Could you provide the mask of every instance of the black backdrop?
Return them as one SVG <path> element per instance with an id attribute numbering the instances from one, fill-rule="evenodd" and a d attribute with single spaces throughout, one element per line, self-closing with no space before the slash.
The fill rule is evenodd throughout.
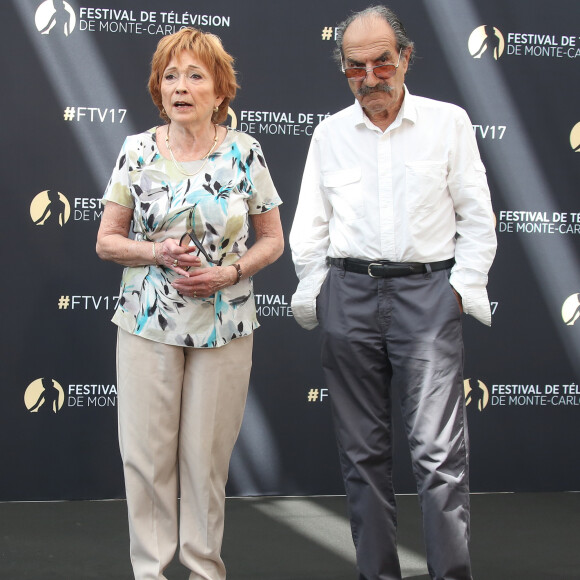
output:
<path id="1" fill-rule="evenodd" d="M 284 204 L 281 209 L 286 234 L 290 229 L 311 131 L 322 118 L 352 103 L 351 93 L 331 58 L 334 28 L 351 10 L 367 7 L 368 1 L 271 2 L 257 1 L 68 0 L 33 0 L 9 0 L 1 6 L 0 58 L 4 79 L 2 92 L 3 258 L 0 434 L 0 501 L 123 497 L 124 491 L 116 436 L 115 327 L 110 323 L 122 268 L 99 261 L 93 249 L 101 211 L 98 204 L 124 137 L 161 122 L 146 90 L 150 58 L 160 37 L 189 23 L 218 34 L 235 58 L 242 88 L 232 106 L 231 124 L 259 138 Z M 580 395 L 579 249 L 580 108 L 578 104 L 580 57 L 580 6 L 576 0 L 487 0 L 392 0 L 390 6 L 401 16 L 416 47 L 417 58 L 406 79 L 410 92 L 455 103 L 468 110 L 487 169 L 497 221 L 499 248 L 488 286 L 493 308 L 492 329 L 465 318 L 466 390 L 471 437 L 473 491 L 579 490 L 580 458 L 577 442 Z M 277 263 L 255 277 L 262 327 L 256 334 L 254 370 L 244 426 L 233 457 L 228 495 L 343 493 L 330 421 L 328 399 L 318 362 L 318 333 L 302 331 L 291 317 L 290 300 L 296 285 L 289 249 Z M 398 432 L 396 491 L 412 492 L 414 487 L 403 435 Z"/>

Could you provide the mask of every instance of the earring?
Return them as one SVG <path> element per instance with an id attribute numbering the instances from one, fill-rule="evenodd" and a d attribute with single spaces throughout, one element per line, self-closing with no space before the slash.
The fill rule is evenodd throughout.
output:
<path id="1" fill-rule="evenodd" d="M 216 105 L 213 110 L 214 113 L 217 113 L 219 109 L 218 105 L 217 107 Z"/>

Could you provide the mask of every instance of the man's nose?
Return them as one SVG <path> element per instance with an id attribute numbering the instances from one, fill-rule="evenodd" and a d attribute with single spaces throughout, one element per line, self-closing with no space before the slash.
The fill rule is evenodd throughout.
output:
<path id="1" fill-rule="evenodd" d="M 364 70 L 366 70 L 366 75 L 362 82 L 367 86 L 369 86 L 373 87 L 380 83 L 382 81 L 375 75 L 374 68 L 375 67 L 368 67 Z"/>

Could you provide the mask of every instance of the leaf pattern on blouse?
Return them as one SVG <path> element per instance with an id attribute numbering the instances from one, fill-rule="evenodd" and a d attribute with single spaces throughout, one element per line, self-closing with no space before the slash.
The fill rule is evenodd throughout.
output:
<path id="1" fill-rule="evenodd" d="M 156 145 L 156 127 L 146 132 L 126 138 L 103 198 L 104 202 L 114 202 L 133 209 L 133 233 L 136 240 L 160 242 L 168 238 L 181 239 L 188 229 L 193 229 L 208 255 L 223 266 L 231 265 L 246 252 L 249 233 L 249 215 L 268 211 L 282 203 L 273 183 L 258 142 L 247 134 L 230 129 L 223 143 L 209 159 L 202 172 L 190 177 L 178 171 L 172 162 L 161 155 Z M 220 347 L 236 337 L 249 335 L 258 326 L 252 280 L 246 279 L 233 286 L 225 288 L 208 298 L 190 298 L 182 296 L 171 285 L 177 275 L 170 269 L 154 266 L 125 267 L 121 283 L 121 295 L 113 321 L 125 330 L 152 340 L 169 344 L 201 348 Z M 188 172 L 194 171 L 202 162 L 182 163 Z M 205 267 L 213 267 L 198 251 Z"/>

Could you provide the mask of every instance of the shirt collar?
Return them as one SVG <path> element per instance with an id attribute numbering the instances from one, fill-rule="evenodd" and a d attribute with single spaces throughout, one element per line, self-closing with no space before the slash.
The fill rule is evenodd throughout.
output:
<path id="1" fill-rule="evenodd" d="M 404 86 L 404 99 L 396 118 L 388 128 L 387 131 L 391 130 L 399 126 L 402 122 L 405 119 L 412 123 L 415 123 L 417 118 L 417 111 L 413 96 L 408 90 L 405 84 Z M 372 130 L 380 132 L 380 129 L 373 124 L 366 115 L 359 102 L 355 99 L 354 108 L 354 125 L 356 126 L 363 125 Z"/>

